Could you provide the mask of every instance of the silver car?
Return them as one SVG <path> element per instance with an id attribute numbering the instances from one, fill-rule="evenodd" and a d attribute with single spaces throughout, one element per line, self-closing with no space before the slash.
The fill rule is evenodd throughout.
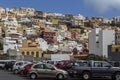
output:
<path id="1" fill-rule="evenodd" d="M 38 64 L 34 64 L 29 71 L 29 75 L 31 79 L 41 78 L 39 77 L 44 78 L 55 78 L 59 80 L 67 79 L 68 75 L 68 73 L 66 71 L 56 68 L 54 65 L 46 63 L 36 63 Z"/>

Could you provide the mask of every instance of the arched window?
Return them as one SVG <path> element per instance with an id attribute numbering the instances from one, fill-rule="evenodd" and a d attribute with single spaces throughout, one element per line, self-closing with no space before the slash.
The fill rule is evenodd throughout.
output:
<path id="1" fill-rule="evenodd" d="M 39 57 L 39 52 L 36 52 L 36 57 Z"/>
<path id="2" fill-rule="evenodd" d="M 115 49 L 117 53 L 119 50 L 118 48 Z"/>
<path id="3" fill-rule="evenodd" d="M 25 55 L 25 52 L 23 50 L 22 55 Z"/>
<path id="4" fill-rule="evenodd" d="M 30 52 L 32 53 L 30 54 L 34 56 L 34 52 Z"/>
<path id="5" fill-rule="evenodd" d="M 29 55 L 29 52 L 27 52 L 27 55 Z"/>

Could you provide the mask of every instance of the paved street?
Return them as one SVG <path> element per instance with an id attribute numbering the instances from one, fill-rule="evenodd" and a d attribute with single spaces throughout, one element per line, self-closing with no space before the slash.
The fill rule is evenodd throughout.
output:
<path id="1" fill-rule="evenodd" d="M 0 70 L 0 80 L 27 80 L 29 79 L 25 79 L 24 77 L 17 76 L 19 75 L 14 75 L 13 73 L 2 70 Z"/>
<path id="2" fill-rule="evenodd" d="M 11 72 L 6 71 L 2 70 L 0 70 L 0 80 L 32 80 L 28 78 L 20 75 L 16 75 Z M 69 80 L 83 80 L 81 79 L 66 79 Z M 91 79 L 94 80 L 107 80 L 105 79 Z M 36 79 L 39 80 L 48 80 L 48 79 Z M 54 79 L 50 79 L 49 80 L 53 80 Z"/>

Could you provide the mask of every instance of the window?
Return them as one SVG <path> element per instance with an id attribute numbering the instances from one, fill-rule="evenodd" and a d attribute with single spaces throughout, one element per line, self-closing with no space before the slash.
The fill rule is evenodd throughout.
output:
<path id="1" fill-rule="evenodd" d="M 34 56 L 34 52 L 30 52 L 32 53 L 30 54 Z"/>
<path id="2" fill-rule="evenodd" d="M 44 69 L 44 65 L 42 64 L 37 64 L 32 68 L 35 68 Z"/>
<path id="3" fill-rule="evenodd" d="M 54 69 L 54 67 L 53 66 L 49 64 L 45 64 L 45 69 Z"/>
<path id="4" fill-rule="evenodd" d="M 94 65 L 94 67 L 102 67 L 102 63 L 100 62 L 95 62 Z"/>
<path id="5" fill-rule="evenodd" d="M 23 55 L 26 53 L 23 51 L 22 54 Z"/>
<path id="6" fill-rule="evenodd" d="M 16 63 L 16 66 L 20 66 L 24 64 L 21 62 L 20 63 Z"/>
<path id="7" fill-rule="evenodd" d="M 120 49 L 116 48 L 115 51 L 118 52 L 119 50 Z"/>
<path id="8" fill-rule="evenodd" d="M 39 57 L 39 52 L 36 52 L 36 57 Z"/>
<path id="9" fill-rule="evenodd" d="M 106 67 L 111 66 L 108 62 L 103 62 L 102 65 L 102 67 Z"/>
<path id="10" fill-rule="evenodd" d="M 29 52 L 27 52 L 27 55 L 29 55 Z"/>

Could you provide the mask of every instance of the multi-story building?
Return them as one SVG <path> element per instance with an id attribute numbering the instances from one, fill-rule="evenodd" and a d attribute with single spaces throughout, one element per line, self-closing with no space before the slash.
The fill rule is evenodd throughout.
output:
<path id="1" fill-rule="evenodd" d="M 41 11 L 35 11 L 35 16 L 33 17 L 38 18 L 43 18 L 43 12 Z"/>
<path id="2" fill-rule="evenodd" d="M 55 40 L 59 42 L 62 42 L 63 40 L 65 38 L 60 35 L 58 35 L 54 37 L 54 41 Z"/>
<path id="3" fill-rule="evenodd" d="M 5 9 L 4 8 L 0 6 L 0 13 L 5 13 Z"/>
<path id="4" fill-rule="evenodd" d="M 109 45 L 108 48 L 108 60 L 113 61 L 120 61 L 120 45 L 112 44 L 114 45 Z"/>
<path id="5" fill-rule="evenodd" d="M 17 49 L 17 41 L 16 40 L 11 38 L 12 37 L 5 37 L 3 40 L 3 53 L 7 54 L 7 50 L 10 49 L 18 50 Z"/>
<path id="6" fill-rule="evenodd" d="M 116 45 L 120 45 L 120 31 L 116 31 L 115 34 L 115 43 Z"/>
<path id="7" fill-rule="evenodd" d="M 116 31 L 115 34 L 115 44 L 111 45 L 108 46 L 108 59 L 111 61 L 120 61 L 120 31 Z"/>
<path id="8" fill-rule="evenodd" d="M 22 15 L 33 16 L 34 16 L 35 9 L 33 8 L 19 8 L 18 13 L 18 14 Z"/>
<path id="9" fill-rule="evenodd" d="M 120 21 L 120 16 L 116 17 L 114 17 L 113 20 L 115 23 L 119 23 Z"/>
<path id="10" fill-rule="evenodd" d="M 59 28 L 62 30 L 67 31 L 68 30 L 67 25 L 63 24 L 59 24 Z"/>
<path id="11" fill-rule="evenodd" d="M 71 31 L 71 39 L 76 40 L 80 40 L 80 33 L 78 32 L 73 31 L 72 33 Z"/>
<path id="12" fill-rule="evenodd" d="M 48 46 L 47 42 L 43 39 L 41 38 L 39 38 L 37 39 L 40 45 L 39 44 L 39 48 L 43 49 L 41 50 L 43 51 L 47 51 L 48 47 Z"/>
<path id="13" fill-rule="evenodd" d="M 56 32 L 54 31 L 43 31 L 42 34 L 42 38 L 44 39 L 49 43 L 54 43 L 54 37 L 56 36 Z"/>
<path id="14" fill-rule="evenodd" d="M 115 38 L 115 31 L 113 30 L 109 30 L 107 29 L 103 30 L 100 28 L 95 28 L 97 29 L 93 29 L 89 34 L 89 52 L 90 54 L 94 54 L 102 56 L 108 57 L 108 45 L 114 44 Z"/>
<path id="15" fill-rule="evenodd" d="M 84 18 L 82 15 L 78 14 L 79 15 L 74 16 L 72 20 L 72 25 L 75 26 L 82 26 L 83 27 L 84 26 L 83 22 Z"/>

